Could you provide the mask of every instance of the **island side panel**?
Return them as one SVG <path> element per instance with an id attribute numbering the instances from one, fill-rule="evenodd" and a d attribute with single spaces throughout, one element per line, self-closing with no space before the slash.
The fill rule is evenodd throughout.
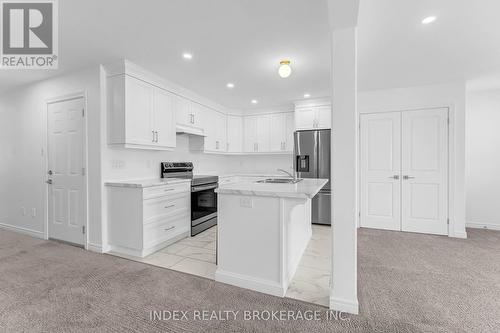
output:
<path id="1" fill-rule="evenodd" d="M 218 199 L 219 208 L 218 217 L 218 267 L 216 273 L 216 280 L 222 282 L 279 296 L 283 296 L 286 291 L 282 284 L 282 263 L 281 210 L 280 198 L 225 194 L 219 194 Z"/>
<path id="2" fill-rule="evenodd" d="M 311 199 L 283 199 L 284 239 L 284 272 L 283 283 L 286 289 L 294 276 L 303 255 L 308 245 L 312 235 L 311 212 Z"/>

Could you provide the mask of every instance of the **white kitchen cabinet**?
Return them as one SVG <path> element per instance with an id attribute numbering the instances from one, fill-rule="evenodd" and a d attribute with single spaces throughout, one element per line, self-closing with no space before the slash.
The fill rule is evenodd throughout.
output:
<path id="1" fill-rule="evenodd" d="M 238 116 L 227 115 L 227 143 L 226 145 L 228 153 L 239 153 L 243 152 L 243 117 Z"/>
<path id="2" fill-rule="evenodd" d="M 257 147 L 257 116 L 245 116 L 244 119 L 244 152 L 252 153 L 253 152 L 258 152 Z"/>
<path id="3" fill-rule="evenodd" d="M 204 125 L 204 132 L 205 134 L 203 151 L 208 152 L 221 153 L 226 152 L 226 115 L 217 111 L 207 108 L 203 108 L 204 119 L 203 121 Z"/>
<path id="4" fill-rule="evenodd" d="M 269 150 L 272 152 L 289 152 L 293 150 L 293 145 L 294 117 L 293 113 L 289 112 L 287 113 L 279 113 L 270 115 L 270 137 Z"/>
<path id="5" fill-rule="evenodd" d="M 158 88 L 155 88 L 154 95 L 154 101 L 153 108 L 155 111 L 153 114 L 153 123 L 156 130 L 156 145 L 164 147 L 175 147 L 176 145 L 175 117 L 174 106 L 174 95 L 168 92 Z"/>
<path id="6" fill-rule="evenodd" d="M 172 94 L 144 81 L 125 74 L 108 77 L 108 144 L 127 148 L 169 150 L 175 148 L 175 117 L 172 102 Z"/>
<path id="7" fill-rule="evenodd" d="M 317 106 L 313 106 L 297 107 L 295 110 L 295 126 L 297 130 L 324 129 L 331 129 L 331 105 L 319 105 Z"/>
<path id="8" fill-rule="evenodd" d="M 190 181 L 174 184 L 170 184 L 145 188 L 133 186 L 117 186 L 108 184 L 108 243 L 112 252 L 125 255 L 140 257 L 144 257 L 181 239 L 189 236 L 191 223 L 190 214 Z"/>
<path id="9" fill-rule="evenodd" d="M 175 106 L 176 110 L 177 118 L 177 124 L 183 126 L 198 128 L 202 128 L 204 113 L 204 106 L 180 96 L 176 96 Z"/>
<path id="10" fill-rule="evenodd" d="M 246 116 L 244 119 L 245 128 L 244 131 L 244 144 L 245 152 L 256 153 L 269 152 L 270 146 L 270 115 L 253 115 L 251 116 Z"/>

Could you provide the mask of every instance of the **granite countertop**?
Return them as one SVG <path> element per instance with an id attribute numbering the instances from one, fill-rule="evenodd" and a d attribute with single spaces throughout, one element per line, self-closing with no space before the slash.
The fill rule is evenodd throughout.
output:
<path id="1" fill-rule="evenodd" d="M 244 181 L 220 185 L 220 187 L 215 191 L 220 194 L 233 194 L 240 195 L 263 196 L 286 198 L 313 198 L 323 187 L 328 181 L 327 179 L 304 179 L 295 184 L 260 183 L 253 181 Z"/>
<path id="2" fill-rule="evenodd" d="M 184 183 L 189 182 L 190 184 L 191 180 L 190 179 L 178 178 L 157 178 L 153 179 L 146 179 L 132 180 L 114 181 L 110 181 L 105 183 L 106 186 L 117 187 L 145 188 L 150 187 L 166 185 Z"/>

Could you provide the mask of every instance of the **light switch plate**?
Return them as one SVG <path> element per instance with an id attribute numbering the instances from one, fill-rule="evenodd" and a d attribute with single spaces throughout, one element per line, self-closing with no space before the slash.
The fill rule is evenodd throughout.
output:
<path id="1" fill-rule="evenodd" d="M 253 199 L 249 197 L 247 198 L 241 198 L 240 201 L 240 206 L 242 207 L 249 208 L 253 208 Z"/>

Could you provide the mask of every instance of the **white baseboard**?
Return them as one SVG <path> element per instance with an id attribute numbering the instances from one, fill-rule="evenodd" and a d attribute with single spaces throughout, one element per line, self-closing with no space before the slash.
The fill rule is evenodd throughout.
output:
<path id="1" fill-rule="evenodd" d="M 286 288 L 272 281 L 265 280 L 252 277 L 244 275 L 233 273 L 217 269 L 215 273 L 215 279 L 216 281 L 260 292 L 280 297 L 284 297 L 286 292 Z"/>
<path id="2" fill-rule="evenodd" d="M 333 297 L 330 297 L 330 309 L 332 310 L 344 312 L 352 314 L 359 314 L 359 306 L 357 298 L 353 300 L 342 299 Z"/>
<path id="3" fill-rule="evenodd" d="M 26 228 L 15 226 L 3 223 L 0 223 L 0 228 L 2 228 L 11 231 L 20 233 L 31 236 L 36 238 L 45 239 L 45 233 L 41 231 L 38 231 Z"/>
<path id="4" fill-rule="evenodd" d="M 499 230 L 500 232 L 500 224 L 485 223 L 473 222 L 467 222 L 466 225 L 466 227 L 471 228 L 476 228 L 494 230 Z"/>
<path id="5" fill-rule="evenodd" d="M 87 250 L 93 252 L 99 253 L 103 253 L 103 250 L 101 245 L 88 242 L 87 245 Z"/>
<path id="6" fill-rule="evenodd" d="M 448 236 L 453 238 L 457 238 L 466 239 L 467 237 L 467 233 L 464 229 L 464 231 L 458 231 L 460 232 L 454 231 L 450 231 Z"/>

